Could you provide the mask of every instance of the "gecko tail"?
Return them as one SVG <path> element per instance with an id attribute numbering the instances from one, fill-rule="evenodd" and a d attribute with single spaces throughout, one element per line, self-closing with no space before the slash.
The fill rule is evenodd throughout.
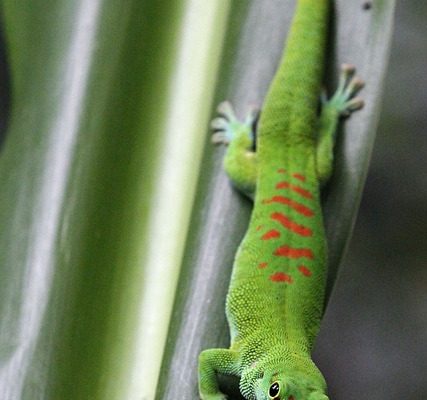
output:
<path id="1" fill-rule="evenodd" d="M 328 27 L 330 4 L 330 0 L 298 0 L 291 28 L 285 48 L 284 54 L 265 101 L 260 121 L 260 136 L 288 135 L 294 136 L 311 135 L 316 122 L 318 105 L 324 68 L 324 57 Z"/>

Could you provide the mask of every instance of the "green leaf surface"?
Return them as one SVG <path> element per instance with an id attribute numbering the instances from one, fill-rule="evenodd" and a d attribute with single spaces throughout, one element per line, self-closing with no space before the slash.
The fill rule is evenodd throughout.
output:
<path id="1" fill-rule="evenodd" d="M 223 31 L 221 23 L 229 9 L 224 1 L 205 5 L 197 1 L 83 0 L 2 0 L 1 12 L 11 83 L 11 109 L 8 132 L 0 156 L 0 184 L 2 188 L 0 207 L 0 396 L 2 400 L 131 399 L 152 398 L 165 339 L 193 198 L 212 97 Z"/>
<path id="2" fill-rule="evenodd" d="M 246 229 L 251 205 L 231 188 L 221 168 L 223 150 L 207 143 L 204 154 L 201 176 L 181 276 L 157 393 L 157 399 L 197 398 L 197 358 L 202 349 L 216 347 L 228 347 L 229 340 L 224 311 L 226 295 L 235 251 Z M 371 10 L 364 9 L 361 2 L 341 0 L 335 2 L 328 55 L 327 87 L 330 93 L 336 85 L 339 66 L 344 62 L 355 64 L 361 77 L 366 81 L 366 88 L 361 92 L 367 106 L 340 127 L 334 175 L 324 194 L 324 211 L 329 247 L 330 271 L 328 281 L 328 298 L 352 231 L 366 176 L 380 110 L 383 81 L 387 65 L 393 23 L 394 1 L 374 1 Z M 234 2 L 231 11 L 219 85 L 216 96 L 217 102 L 229 98 L 242 116 L 248 105 L 260 105 L 277 65 L 294 7 L 295 1 L 239 0 Z M 223 380 L 224 390 L 232 394 L 231 398 L 239 398 L 235 380 Z"/>

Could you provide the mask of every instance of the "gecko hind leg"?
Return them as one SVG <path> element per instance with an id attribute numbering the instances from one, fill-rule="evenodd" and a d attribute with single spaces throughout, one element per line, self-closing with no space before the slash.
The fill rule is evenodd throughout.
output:
<path id="1" fill-rule="evenodd" d="M 214 119 L 211 124 L 214 133 L 211 140 L 216 144 L 223 144 L 228 145 L 227 151 L 224 158 L 224 168 L 227 174 L 235 186 L 243 193 L 252 199 L 255 191 L 257 173 L 255 145 L 255 129 L 259 114 L 257 110 L 251 109 L 248 113 L 244 121 L 240 121 L 236 116 L 230 102 L 224 102 L 219 105 L 217 110 L 220 116 Z"/>
<path id="2" fill-rule="evenodd" d="M 326 183 L 332 174 L 333 164 L 333 151 L 338 123 L 341 118 L 350 116 L 351 113 L 362 108 L 364 104 L 363 100 L 356 95 L 364 87 L 364 82 L 359 78 L 355 76 L 355 67 L 349 64 L 342 64 L 338 88 L 330 100 L 327 100 L 323 92 L 321 97 L 322 107 L 319 122 L 319 129 L 316 158 L 318 177 L 322 185 Z"/>

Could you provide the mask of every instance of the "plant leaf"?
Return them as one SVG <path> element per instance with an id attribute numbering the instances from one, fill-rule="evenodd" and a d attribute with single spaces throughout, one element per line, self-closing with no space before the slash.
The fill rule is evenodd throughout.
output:
<path id="1" fill-rule="evenodd" d="M 2 190 L 0 209 L 0 344 L 2 363 L 0 370 L 0 398 L 5 400 L 28 399 L 131 399 L 152 398 L 162 354 L 193 198 L 204 137 L 199 129 L 207 125 L 222 37 L 221 20 L 225 21 L 227 8 L 221 1 L 206 5 L 182 0 L 171 2 L 128 0 L 24 0 L 19 2 L 3 0 L 1 6 L 11 80 L 12 100 L 8 132 L 0 158 L 0 179 Z"/>

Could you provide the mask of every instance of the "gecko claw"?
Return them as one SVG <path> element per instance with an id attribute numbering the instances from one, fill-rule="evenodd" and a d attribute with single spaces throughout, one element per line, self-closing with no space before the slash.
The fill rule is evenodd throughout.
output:
<path id="1" fill-rule="evenodd" d="M 354 73 L 356 69 L 354 65 L 352 64 L 347 63 L 343 63 L 342 65 L 341 63 L 341 69 L 342 73 L 350 75 Z"/>
<path id="2" fill-rule="evenodd" d="M 241 121 L 237 118 L 233 108 L 230 102 L 225 101 L 218 104 L 217 111 L 220 116 L 215 118 L 210 122 L 210 127 L 214 132 L 212 136 L 212 142 L 215 144 L 223 144 L 228 145 L 235 136 L 242 132 L 249 135 L 252 141 L 254 139 L 253 130 L 259 115 L 259 111 L 252 107 L 247 114 L 245 120 Z"/>
<path id="3" fill-rule="evenodd" d="M 221 117 L 217 117 L 212 120 L 210 124 L 211 129 L 215 131 L 219 131 L 227 129 L 227 126 L 228 122 L 225 118 Z"/>
<path id="4" fill-rule="evenodd" d="M 222 144 L 227 145 L 229 144 L 229 141 L 227 137 L 224 133 L 225 132 L 215 132 L 211 137 L 211 142 L 216 145 Z"/>
<path id="5" fill-rule="evenodd" d="M 364 107 L 364 100 L 360 97 L 356 97 L 347 102 L 346 107 L 348 109 L 351 111 L 355 111 L 360 109 Z"/>
<path id="6" fill-rule="evenodd" d="M 234 110 L 230 102 L 228 101 L 222 101 L 217 107 L 217 113 L 225 117 L 230 121 L 234 121 L 237 120 Z"/>
<path id="7" fill-rule="evenodd" d="M 363 80 L 357 77 L 355 77 L 351 79 L 347 86 L 347 88 L 345 92 L 345 95 L 349 98 L 350 98 L 356 94 L 364 87 L 365 83 Z"/>
<path id="8" fill-rule="evenodd" d="M 338 87 L 332 98 L 326 102 L 327 106 L 335 108 L 341 117 L 347 117 L 354 111 L 361 109 L 364 105 L 363 100 L 359 97 L 355 97 L 364 86 L 365 82 L 355 75 L 356 70 L 354 66 L 350 64 L 342 64 Z"/>

